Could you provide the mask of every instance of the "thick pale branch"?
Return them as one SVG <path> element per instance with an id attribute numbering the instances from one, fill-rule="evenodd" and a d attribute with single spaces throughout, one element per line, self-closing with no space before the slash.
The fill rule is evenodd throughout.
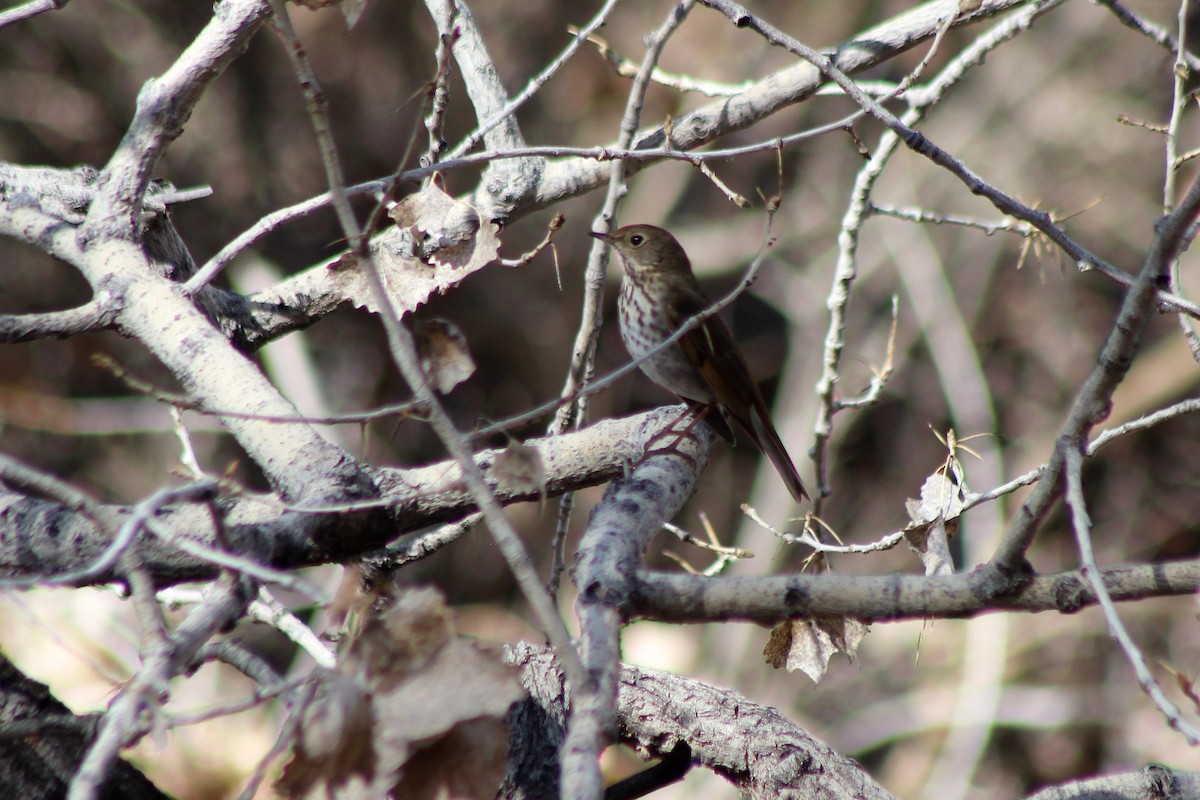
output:
<path id="1" fill-rule="evenodd" d="M 697 148 L 729 133 L 747 128 L 781 110 L 810 98 L 826 80 L 812 63 L 801 62 L 758 80 L 752 87 L 731 97 L 714 101 L 671 122 L 671 145 L 682 150 Z M 959 12 L 959 0 L 935 0 L 903 13 L 828 50 L 835 65 L 845 73 L 854 73 L 886 61 L 935 35 L 945 19 Z M 548 164 L 534 201 L 534 208 L 540 208 L 598 188 L 607 181 L 609 168 L 603 164 L 572 159 Z M 1021 4 L 1015 0 L 994 0 L 981 4 L 978 10 L 957 17 L 955 26 L 976 22 Z M 665 128 L 659 127 L 641 134 L 635 147 L 646 150 L 661 149 L 665 142 Z M 634 172 L 651 162 L 629 163 L 629 171 Z"/>
<path id="2" fill-rule="evenodd" d="M 484 42 L 469 8 L 460 0 L 428 0 L 427 4 L 441 33 L 448 33 L 452 24 L 458 32 L 453 51 L 477 119 L 481 123 L 493 118 L 508 105 L 509 98 L 499 79 L 498 70 Z M 478 189 L 473 196 L 473 203 L 483 220 L 506 220 L 514 207 L 525 204 L 540 181 L 544 165 L 544 158 L 523 158 L 509 161 L 493 161 L 487 164 Z M 511 114 L 484 132 L 483 139 L 488 149 L 506 149 L 523 147 L 525 143 L 515 116 Z"/>
<path id="3" fill-rule="evenodd" d="M 0 230 L 35 244 L 46 252 L 78 268 L 97 292 L 92 303 L 114 319 L 121 332 L 139 340 L 167 366 L 191 396 L 207 408 L 244 410 L 268 416 L 296 416 L 296 409 L 271 385 L 258 366 L 239 351 L 173 279 L 190 261 L 185 248 L 166 219 L 152 219 L 143 238 L 139 211 L 139 236 L 145 244 L 116 235 L 90 239 L 71 223 L 79 219 L 78 200 L 87 200 L 86 177 L 83 173 L 9 168 L 0 173 L 5 192 L 0 199 Z M 355 462 L 306 423 L 275 425 L 258 419 L 224 418 L 223 423 L 285 497 L 344 501 L 371 496 L 374 491 Z M 68 190 L 56 191 L 46 183 L 46 173 L 67 179 Z M 102 189 L 91 201 L 93 208 L 104 200 Z"/>
<path id="4" fill-rule="evenodd" d="M 243 50 L 271 11 L 268 0 L 224 0 L 215 6 L 212 20 L 164 74 L 146 83 L 139 93 L 136 113 L 120 144 L 101 174 L 98 195 L 88 212 L 88 219 L 82 232 L 87 239 L 110 235 L 132 241 L 138 232 L 138 212 L 155 167 L 167 145 L 182 133 L 183 127 L 205 90 Z"/>
<path id="5" fill-rule="evenodd" d="M 84 305 L 63 311 L 12 315 L 0 315 L 0 343 L 17 343 L 48 339 L 65 339 L 84 333 L 112 327 L 116 314 L 112 304 L 103 299 L 94 299 Z"/>
<path id="6" fill-rule="evenodd" d="M 633 579 L 646 547 L 665 522 L 674 517 L 691 495 L 716 435 L 707 425 L 697 425 L 690 433 L 682 434 L 693 420 L 690 414 L 669 429 L 659 431 L 651 443 L 651 453 L 633 467 L 627 479 L 614 483 L 594 510 L 579 546 L 575 574 L 579 595 L 576 603 L 584 662 L 594 686 L 583 702 L 575 697 L 569 735 L 564 749 L 563 782 L 577 781 L 585 767 L 575 750 L 586 750 L 594 736 L 612 732 L 620 654 L 619 634 L 622 621 L 632 607 Z M 581 729 L 592 734 L 588 738 L 578 734 Z"/>
<path id="7" fill-rule="evenodd" d="M 1200 773 L 1175 770 L 1160 764 L 1151 764 L 1136 772 L 1107 775 L 1089 780 L 1073 781 L 1046 788 L 1028 796 L 1025 800 L 1143 800 L 1147 798 L 1184 798 L 1200 796 Z"/>
<path id="8" fill-rule="evenodd" d="M 379 469 L 374 473 L 382 498 L 362 505 L 306 511 L 281 505 L 277 497 L 233 497 L 222 500 L 225 545 L 230 552 L 279 569 L 342 561 L 375 550 L 406 533 L 465 516 L 475 510 L 475 502 L 463 486 L 461 468 L 454 461 L 410 469 Z M 0 578 L 26 579 L 87 569 L 112 542 L 103 529 L 119 530 L 135 509 L 125 506 L 100 506 L 104 528 L 81 510 L 18 493 L 0 484 Z M 528 442 L 541 456 L 547 478 L 545 492 L 552 496 L 619 477 L 624 466 L 640 456 L 645 440 L 681 413 L 681 407 L 669 407 L 633 417 L 602 421 L 578 433 Z M 159 537 L 142 534 L 137 539 L 140 557 L 160 585 L 211 578 L 218 572 L 216 565 L 184 553 Z M 207 509 L 190 503 L 161 510 L 155 524 L 170 537 L 189 537 L 211 548 L 219 548 Z M 489 485 L 502 503 L 540 500 L 539 491 L 514 491 L 494 472 L 494 463 L 501 450 L 489 450 L 475 456 Z M 87 583 L 106 583 L 117 577 L 111 569 L 90 576 Z M 387 513 L 365 513 L 384 507 Z"/>
<path id="9" fill-rule="evenodd" d="M 619 674 L 619 696 L 617 710 L 623 740 L 646 758 L 664 757 L 680 741 L 690 746 L 694 763 L 721 775 L 750 798 L 827 798 L 831 800 L 890 800 L 893 796 L 871 779 L 861 765 L 839 753 L 772 708 L 756 704 L 738 693 L 672 674 L 622 665 Z M 566 705 L 558 669 L 551 651 L 523 644 L 512 649 L 508 660 L 522 668 L 522 681 L 532 696 L 529 702 L 543 709 L 546 719 L 561 719 Z M 535 772 L 540 765 L 531 760 L 517 760 L 512 767 L 518 774 Z M 517 730 L 517 737 L 529 737 L 534 733 Z"/>

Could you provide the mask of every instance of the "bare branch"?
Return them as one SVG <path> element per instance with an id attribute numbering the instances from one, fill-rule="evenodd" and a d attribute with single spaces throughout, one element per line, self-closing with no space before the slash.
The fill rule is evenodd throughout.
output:
<path id="1" fill-rule="evenodd" d="M 999 611 L 1011 611 L 1072 613 L 1099 602 L 1085 576 L 1072 572 L 1030 577 L 1015 593 L 990 598 L 981 592 L 991 579 L 980 571 L 939 576 L 900 574 L 883 576 L 801 575 L 743 578 L 707 577 L 644 571 L 637 580 L 632 617 L 691 624 L 737 620 L 773 624 L 785 619 L 823 615 L 850 616 L 865 621 L 969 617 Z M 1200 560 L 1118 567 L 1103 571 L 1103 581 L 1114 601 L 1131 601 L 1149 597 L 1188 594 L 1200 590 Z"/>
<path id="2" fill-rule="evenodd" d="M 112 703 L 100 723 L 96 738 L 73 779 L 67 797 L 71 800 L 90 800 L 95 797 L 122 747 L 136 739 L 144 730 L 140 718 L 142 711 L 154 703 L 163 686 L 190 664 L 198 651 L 211 636 L 240 617 L 253 597 L 242 582 L 234 580 L 219 583 L 204 602 L 195 608 L 163 644 L 148 655 L 141 669 Z"/>

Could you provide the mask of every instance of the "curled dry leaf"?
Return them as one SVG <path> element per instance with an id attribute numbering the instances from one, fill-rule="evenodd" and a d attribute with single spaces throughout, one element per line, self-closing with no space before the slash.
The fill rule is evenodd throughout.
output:
<path id="1" fill-rule="evenodd" d="M 354 676 L 335 671 L 322 675 L 311 699 L 300 712 L 301 718 L 291 760 L 286 767 L 277 787 L 282 794 L 289 797 L 316 797 L 318 787 L 327 787 L 331 790 L 357 782 L 369 783 L 375 778 L 378 758 L 372 739 L 374 725 L 367 687 Z"/>
<path id="2" fill-rule="evenodd" d="M 496 236 L 496 227 L 490 222 L 484 223 L 474 208 L 453 198 L 444 191 L 435 180 L 419 192 L 405 197 L 389 211 L 398 230 L 409 238 L 409 252 L 416 255 L 426 264 L 437 267 L 445 266 L 460 270 L 473 271 L 493 261 L 498 254 L 499 242 Z"/>
<path id="3" fill-rule="evenodd" d="M 949 540 L 957 526 L 957 520 L 951 522 L 938 518 L 929 523 L 906 529 L 904 533 L 905 541 L 921 560 L 927 576 L 954 574 L 953 558 L 949 548 Z"/>
<path id="4" fill-rule="evenodd" d="M 425 188 L 401 200 L 390 212 L 396 224 L 370 242 L 370 254 L 391 305 L 400 316 L 410 313 L 434 295 L 442 293 L 497 258 L 500 244 L 496 225 L 489 220 L 481 220 L 474 208 L 449 196 L 434 181 Z M 357 306 L 379 313 L 379 308 L 366 275 L 354 254 L 348 253 L 327 266 L 330 282 Z"/>
<path id="5" fill-rule="evenodd" d="M 422 369 L 427 379 L 437 392 L 445 394 L 471 376 L 476 369 L 467 345 L 466 337 L 456 325 L 444 319 L 433 318 L 417 322 L 413 327 Z"/>
<path id="6" fill-rule="evenodd" d="M 962 512 L 968 491 L 960 463 L 955 459 L 948 459 L 946 463 L 927 478 L 922 487 L 920 500 L 910 499 L 906 501 L 906 509 L 912 522 L 905 530 L 905 540 L 922 561 L 927 575 L 953 574 L 953 561 L 949 549 L 949 538 L 953 536 L 958 526 L 958 518 Z"/>
<path id="7" fill-rule="evenodd" d="M 844 652 L 853 660 L 860 643 L 868 631 L 868 625 L 853 617 L 834 617 L 830 616 L 794 619 L 785 621 L 773 629 L 764 651 L 765 660 L 775 668 L 785 667 L 790 672 L 801 670 L 817 684 L 826 672 L 829 660 L 835 652 Z"/>
<path id="8" fill-rule="evenodd" d="M 306 706 L 292 756 L 278 787 L 288 797 L 351 799 L 393 796 L 409 798 L 493 798 L 505 771 L 508 732 L 503 720 L 510 706 L 525 697 L 514 668 L 504 665 L 497 655 L 455 635 L 451 612 L 436 589 L 413 589 L 399 594 L 390 609 L 368 621 L 336 670 L 321 675 L 313 701 Z"/>
<path id="9" fill-rule="evenodd" d="M 540 451 L 533 447 L 514 440 L 506 448 L 495 456 L 491 472 L 495 478 L 499 487 L 520 495 L 538 493 L 544 498 L 546 481 L 546 474 Z"/>
<path id="10" fill-rule="evenodd" d="M 357 23 L 366 9 L 368 0 L 290 0 L 295 4 L 314 10 L 336 5 L 340 7 L 346 22 L 347 31 L 352 29 Z"/>

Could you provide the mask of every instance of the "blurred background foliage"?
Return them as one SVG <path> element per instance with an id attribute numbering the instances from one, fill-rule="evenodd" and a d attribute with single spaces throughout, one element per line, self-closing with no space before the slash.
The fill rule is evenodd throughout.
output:
<path id="1" fill-rule="evenodd" d="M 1002 798 L 1076 776 L 1140 767 L 1151 760 L 1184 767 L 1197 761 L 1139 691 L 1096 610 L 1077 614 L 876 625 L 853 666 L 839 659 L 819 686 L 761 663 L 766 632 L 745 624 L 684 628 L 642 622 L 627 629 L 626 658 L 702 677 L 775 706 L 866 766 L 900 796 L 947 797 L 946 787 L 971 785 L 967 797 Z M 875 217 L 864 226 L 840 393 L 857 395 L 884 360 L 892 295 L 899 299 L 896 371 L 877 406 L 838 416 L 826 522 L 848 541 L 867 542 L 906 524 L 903 502 L 946 457 L 931 430 L 988 435 L 970 442 L 984 460 L 962 455 L 972 489 L 988 489 L 1045 461 L 1062 418 L 1113 321 L 1120 288 L 1015 235 Z M 1171 101 L 1172 57 L 1095 3 L 1067 3 L 988 57 L 930 115 L 921 129 L 984 178 L 1029 204 L 1052 211 L 1079 242 L 1130 273 L 1139 269 L 1162 207 L 1164 136 Z M 211 17 L 208 3 L 79 2 L 0 32 L 0 160 L 22 164 L 102 166 L 121 137 L 143 83 L 168 67 Z M 162 484 L 180 448 L 165 408 L 136 396 L 91 358 L 104 353 L 143 378 L 173 389 L 170 376 L 138 343 L 107 333 L 0 347 L 0 448 L 111 502 L 134 503 Z M 174 221 L 201 263 L 264 214 L 323 192 L 325 179 L 299 89 L 278 39 L 267 29 L 210 89 L 164 161 L 160 176 L 179 186 L 212 185 L 212 197 L 177 207 Z M 840 223 L 861 156 L 849 135 L 833 132 L 783 154 L 783 204 L 772 231 L 777 243 L 754 288 L 730 316 L 798 464 L 810 480 L 814 398 Z M 602 198 L 598 192 L 514 221 L 502 234 L 504 256 L 516 257 L 539 240 L 554 212 L 567 215 L 556 253 L 515 271 L 494 264 L 418 313 L 451 319 L 466 332 L 479 372 L 446 400 L 462 428 L 517 413 L 556 395 L 563 382 L 579 314 L 588 230 Z M 292 11 L 327 98 L 348 181 L 375 179 L 395 171 L 433 73 L 434 27 L 420 4 L 376 0 L 352 31 L 335 11 Z M 1197 556 L 1199 419 L 1184 417 L 1112 444 L 1085 470 L 1100 564 Z M 102 590 L 11 593 L 1 598 L 0 647 L 79 712 L 102 709 L 113 687 L 136 665 L 136 627 L 123 603 Z M 372 315 L 348 307 L 262 351 L 261 361 L 305 413 L 353 411 L 408 399 Z M 733 286 L 762 241 L 764 212 L 738 209 L 692 167 L 670 161 L 634 176 L 619 221 L 664 224 L 681 238 L 714 297 Z M 804 557 L 743 520 L 738 504 L 750 501 L 774 524 L 791 514 L 783 487 L 750 447 L 717 447 L 699 492 L 676 522 L 699 534 L 702 511 L 722 539 L 756 552 L 735 574 L 795 571 Z M 272 742 L 277 708 L 172 733 L 166 746 L 141 744 L 138 761 L 167 790 L 187 799 L 230 796 Z M 529 144 L 592 146 L 613 142 L 629 83 L 586 47 L 518 115 Z M 484 530 L 402 573 L 402 581 L 435 584 L 459 607 L 462 628 L 493 641 L 530 637 L 513 583 Z M 600 4 L 491 0 L 472 7 L 507 88 L 514 92 L 555 55 Z M 749 81 L 792 63 L 791 57 L 699 7 L 667 46 L 663 69 L 728 84 Z M 1197 371 L 1173 317 L 1155 320 L 1109 419 L 1119 423 L 1195 393 Z M 343 247 L 333 213 L 325 210 L 274 232 L 225 272 L 222 285 L 246 292 L 333 256 Z M 27 247 L 0 242 L 0 313 L 63 309 L 88 299 L 89 288 L 72 270 Z M 998 221 L 997 212 L 921 157 L 902 151 L 879 184 L 875 202 Z M 912 6 L 904 2 L 794 3 L 755 3 L 753 11 L 812 46 L 831 46 Z M 1200 647 L 1191 600 L 1174 598 L 1121 607 L 1151 663 L 1197 673 Z M 349 451 L 379 464 L 416 465 L 444 457 L 433 435 L 417 421 L 328 429 Z M 816 126 L 849 112 L 846 99 L 823 95 L 719 142 L 743 145 Z M 601 34 L 621 55 L 640 60 L 643 39 L 671 6 L 658 2 L 622 4 Z M 986 558 L 1022 493 L 970 514 L 957 540 L 966 569 Z M 721 179 L 747 198 L 779 188 L 775 154 L 767 152 L 712 166 Z M 639 375 L 621 381 L 593 401 L 592 418 L 624 414 L 670 400 Z M 250 691 L 239 677 L 208 667 L 174 699 L 191 708 L 220 704 Z M 202 463 L 217 474 L 237 459 L 241 476 L 253 482 L 253 465 L 208 421 L 191 417 Z M 1031 556 L 1039 571 L 1075 568 L 1074 540 L 1060 515 L 1049 520 Z M 544 568 L 555 517 L 554 502 L 509 510 Z M 642 122 L 655 125 L 709 99 L 653 86 Z M 920 569 L 908 552 L 833 560 L 838 572 L 885 573 Z M 445 139 L 453 143 L 476 122 L 456 77 Z M 951 32 L 930 66 L 931 75 L 990 23 Z M 922 58 L 923 46 L 860 77 L 898 80 Z M 717 780 L 693 775 L 674 796 L 732 796 Z M 706 554 L 663 538 L 652 562 L 671 569 L 666 549 L 701 567 Z M 600 342 L 601 373 L 627 360 L 611 324 Z M 1127 5 L 1171 29 L 1178 8 L 1158 0 Z M 238 633 L 288 662 L 292 653 L 269 633 L 248 627 Z M 462 169 L 445 175 L 451 192 L 469 191 L 479 172 Z M 582 493 L 573 526 L 577 534 L 603 486 Z M 881 130 L 864 120 L 855 133 L 872 150 Z M 1181 151 L 1197 144 L 1194 114 L 1183 124 Z M 1185 294 L 1195 285 L 1184 256 Z M 632 764 L 614 756 L 614 777 Z"/>

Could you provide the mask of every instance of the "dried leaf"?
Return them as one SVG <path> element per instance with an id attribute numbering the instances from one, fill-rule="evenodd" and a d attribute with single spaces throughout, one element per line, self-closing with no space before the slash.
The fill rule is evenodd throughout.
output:
<path id="1" fill-rule="evenodd" d="M 434 295 L 442 293 L 497 258 L 499 248 L 498 227 L 490 221 L 481 220 L 474 208 L 449 196 L 434 182 L 428 187 L 401 200 L 390 212 L 397 223 L 371 242 L 370 250 L 385 292 L 399 316 L 410 313 Z M 355 305 L 376 313 L 380 311 L 369 282 L 353 254 L 347 254 L 328 265 L 330 283 Z"/>
<path id="2" fill-rule="evenodd" d="M 920 500 L 908 499 L 905 506 L 912 522 L 905 530 L 905 540 L 922 561 L 926 575 L 952 574 L 954 570 L 953 561 L 949 548 L 949 539 L 956 531 L 968 492 L 960 462 L 952 458 L 927 478 L 922 487 Z"/>
<path id="3" fill-rule="evenodd" d="M 346 22 L 347 30 L 353 29 L 366 11 L 368 0 L 342 0 L 341 5 L 341 9 Z"/>
<path id="4" fill-rule="evenodd" d="M 1200 711 L 1200 692 L 1197 691 L 1197 681 L 1181 670 L 1177 670 L 1167 665 L 1163 666 L 1175 677 L 1177 685 L 1181 692 L 1191 703 L 1194 710 Z"/>
<path id="5" fill-rule="evenodd" d="M 423 262 L 432 266 L 448 266 L 455 269 L 473 271 L 493 261 L 497 255 L 499 246 L 495 226 L 490 223 L 483 224 L 474 208 L 451 197 L 434 181 L 419 192 L 405 197 L 389 211 L 399 230 L 409 235 L 412 245 L 410 252 L 417 254 Z"/>
<path id="6" fill-rule="evenodd" d="M 785 621 L 773 629 L 764 651 L 767 662 L 776 668 L 785 667 L 790 672 L 801 670 L 817 684 L 826 671 L 829 659 L 837 652 L 844 652 L 853 660 L 858 647 L 868 630 L 867 625 L 853 617 L 813 617 Z"/>
<path id="7" fill-rule="evenodd" d="M 475 365 L 470 355 L 465 336 L 457 326 L 445 319 L 434 318 L 417 322 L 413 327 L 422 369 L 434 389 L 444 395 L 475 372 Z"/>
<path id="8" fill-rule="evenodd" d="M 335 790 L 353 783 L 369 782 L 374 778 L 378 759 L 374 743 L 372 711 L 365 686 L 352 675 L 330 672 L 321 675 L 315 695 L 301 712 L 302 716 L 293 750 L 293 755 L 277 784 L 277 789 L 287 797 L 320 797 L 325 791 L 336 797 Z"/>
<path id="9" fill-rule="evenodd" d="M 920 500 L 909 499 L 906 503 L 906 508 L 913 524 L 909 527 L 928 524 L 938 519 L 954 520 L 961 514 L 968 491 L 960 462 L 952 459 L 929 476 L 922 486 Z"/>
<path id="10" fill-rule="evenodd" d="M 390 688 L 396 683 L 409 677 L 420 668 L 455 636 L 452 613 L 439 592 L 429 588 L 409 590 L 398 594 L 390 608 L 367 621 L 360 636 L 351 644 L 346 659 L 346 666 L 364 675 L 367 683 L 373 691 Z"/>
<path id="11" fill-rule="evenodd" d="M 495 456 L 491 472 L 497 482 L 498 487 L 520 495 L 536 493 L 544 496 L 547 477 L 540 451 L 533 447 L 514 440 L 506 448 Z"/>
<path id="12" fill-rule="evenodd" d="M 510 706 L 525 696 L 514 668 L 507 666 L 495 654 L 455 635 L 451 612 L 436 589 L 412 589 L 399 594 L 387 612 L 369 619 L 336 670 L 321 676 L 318 695 L 306 709 L 292 757 L 278 786 L 288 797 L 323 798 L 376 798 L 388 795 L 421 798 L 493 798 L 503 776 L 509 734 L 503 720 Z"/>
<path id="13" fill-rule="evenodd" d="M 327 611 L 327 617 L 335 625 L 339 626 L 344 623 L 351 613 L 358 613 L 368 608 L 369 604 L 363 602 L 365 594 L 363 590 L 363 571 L 360 563 L 352 563 L 345 566 L 336 591 Z"/>
<path id="14" fill-rule="evenodd" d="M 440 738 L 422 749 L 420 757 L 410 761 L 391 791 L 393 797 L 411 800 L 492 800 L 505 773 L 508 748 L 508 730 L 503 721 L 494 717 L 461 722 Z"/>
<path id="15" fill-rule="evenodd" d="M 904 530 L 905 541 L 921 560 L 927 576 L 953 574 L 954 570 L 953 558 L 949 548 L 949 539 L 957 525 L 956 521 L 949 523 L 941 519 L 936 519 L 932 523 Z"/>

